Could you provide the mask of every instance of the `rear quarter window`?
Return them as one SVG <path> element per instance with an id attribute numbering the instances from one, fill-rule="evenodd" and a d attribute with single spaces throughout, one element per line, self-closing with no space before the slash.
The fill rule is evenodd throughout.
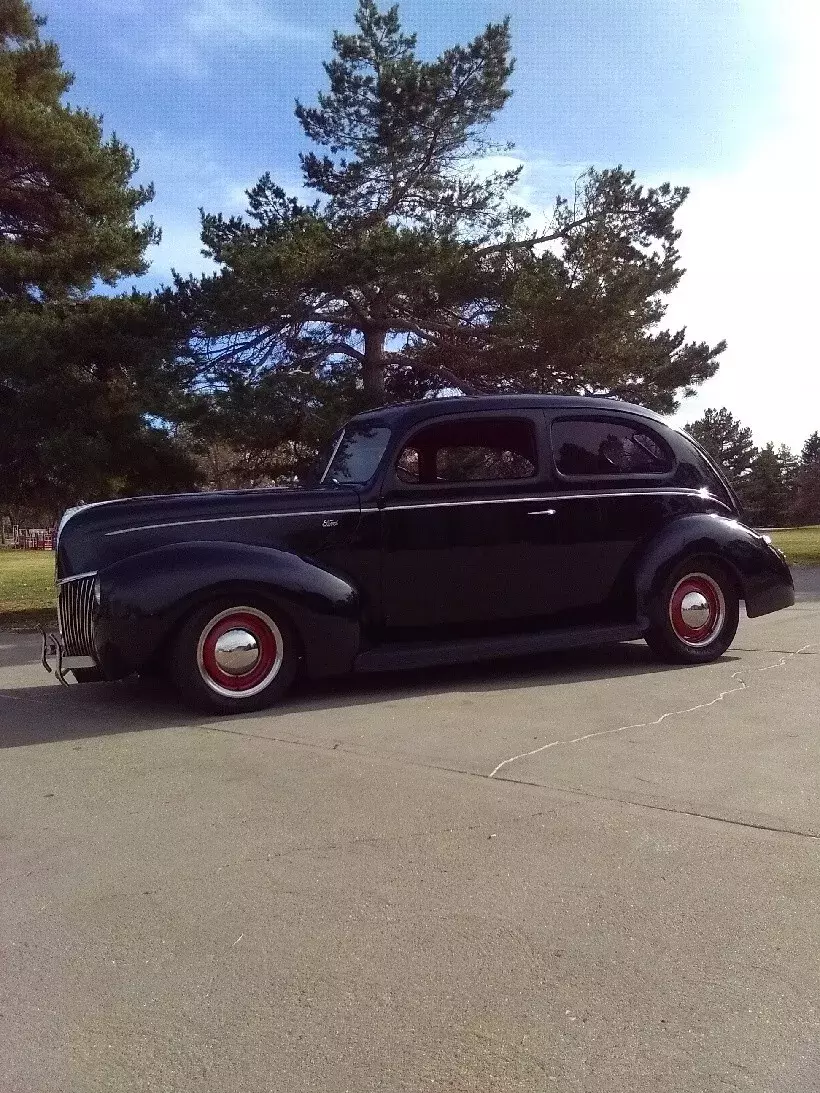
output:
<path id="1" fill-rule="evenodd" d="M 656 433 L 641 423 L 617 422 L 610 420 L 575 418 L 553 421 L 550 431 L 556 467 L 559 473 L 569 477 L 636 475 L 663 475 L 673 471 L 674 457 L 670 448 Z"/>
<path id="2" fill-rule="evenodd" d="M 710 455 L 687 433 L 679 431 L 679 436 L 685 446 L 690 460 L 696 466 L 702 484 L 706 486 L 714 496 L 725 503 L 736 514 L 740 514 L 742 510 L 739 500 L 733 489 Z"/>

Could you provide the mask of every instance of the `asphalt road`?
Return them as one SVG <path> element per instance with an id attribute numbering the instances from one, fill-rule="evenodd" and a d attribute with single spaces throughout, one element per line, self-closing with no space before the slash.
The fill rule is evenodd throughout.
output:
<path id="1" fill-rule="evenodd" d="M 162 692 L 131 683 L 61 689 L 41 674 L 32 635 L 0 634 L 0 1085 L 1 1093 L 274 1093 L 444 1090 L 483 1093 L 706 1093 L 739 1090 L 794 1093 L 820 1089 L 820 574 L 802 572 L 802 602 L 787 612 L 743 623 L 736 644 L 721 662 L 695 670 L 657 665 L 642 644 L 454 670 L 355 679 L 304 689 L 280 711 L 224 720 L 195 719 L 175 707 Z"/>

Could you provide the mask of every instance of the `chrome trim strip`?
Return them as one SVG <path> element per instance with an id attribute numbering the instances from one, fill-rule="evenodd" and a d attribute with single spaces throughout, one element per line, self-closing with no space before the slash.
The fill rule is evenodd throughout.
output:
<path id="1" fill-rule="evenodd" d="M 362 510 L 354 506 L 346 509 L 305 511 L 297 509 L 289 512 L 263 513 L 202 518 L 151 524 L 146 524 L 105 532 L 107 538 L 135 532 L 192 525 L 207 524 L 239 521 L 271 519 L 281 517 L 296 517 L 319 516 L 354 514 L 358 515 Z"/>
<path id="2" fill-rule="evenodd" d="M 385 506 L 381 508 L 377 505 L 340 509 L 310 510 L 306 511 L 297 509 L 287 512 L 263 513 L 202 518 L 141 525 L 105 532 L 107 538 L 137 532 L 184 526 L 253 520 L 272 519 L 282 517 L 309 517 L 360 514 L 376 511 L 407 511 L 432 508 L 519 503 L 538 503 L 574 500 L 643 496 L 688 496 L 712 501 L 732 512 L 726 503 L 703 490 L 683 487 L 670 489 L 648 487 L 641 490 L 609 491 L 589 491 L 576 493 L 542 494 L 535 496 L 518 496 L 499 498 L 452 499 Z"/>
<path id="3" fill-rule="evenodd" d="M 319 485 L 323 484 L 330 468 L 343 441 L 345 436 L 346 428 L 343 428 L 341 433 L 335 445 L 334 446 L 324 470 L 319 480 Z"/>
<path id="4" fill-rule="evenodd" d="M 120 498 L 116 498 L 108 500 L 86 503 L 71 507 L 65 510 L 58 526 L 55 542 L 55 552 L 59 547 L 60 537 L 66 525 L 74 516 L 83 511 L 93 508 L 115 504 L 126 499 Z"/>
<path id="5" fill-rule="evenodd" d="M 60 537 L 65 526 L 72 517 L 77 513 L 81 511 L 84 506 L 74 506 L 65 510 L 60 520 L 55 538 L 55 554 L 59 547 Z"/>
<path id="6" fill-rule="evenodd" d="M 698 489 L 682 488 L 675 489 L 661 489 L 649 488 L 642 490 L 620 491 L 590 491 L 581 493 L 543 494 L 536 496 L 520 496 L 504 498 L 488 498 L 426 502 L 385 506 L 384 511 L 397 511 L 456 506 L 469 506 L 483 504 L 532 503 L 557 502 L 565 500 L 601 499 L 637 496 L 684 496 L 713 501 L 728 509 L 726 503 L 715 497 Z"/>
<path id="7" fill-rule="evenodd" d="M 90 577 L 96 577 L 98 571 L 88 571 L 82 573 L 69 576 L 70 577 L 63 578 L 56 582 L 58 586 L 62 586 L 68 583 Z"/>

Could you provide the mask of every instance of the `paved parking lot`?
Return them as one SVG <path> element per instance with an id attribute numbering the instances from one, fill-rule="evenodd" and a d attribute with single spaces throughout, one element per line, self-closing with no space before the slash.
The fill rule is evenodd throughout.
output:
<path id="1" fill-rule="evenodd" d="M 63 690 L 42 675 L 34 636 L 0 633 L 0 1092 L 87 1093 L 112 1090 L 178 1093 L 356 1093 L 422 1090 L 588 1093 L 698 1093 L 732 1090 L 796 1093 L 820 1087 L 820 572 L 801 572 L 801 602 L 790 611 L 743 623 L 735 646 L 719 664 L 693 669 L 659 666 L 641 644 L 454 670 L 352 679 L 303 689 L 280 711 L 222 720 L 195 718 L 175 707 L 164 693 L 131 682 Z"/>

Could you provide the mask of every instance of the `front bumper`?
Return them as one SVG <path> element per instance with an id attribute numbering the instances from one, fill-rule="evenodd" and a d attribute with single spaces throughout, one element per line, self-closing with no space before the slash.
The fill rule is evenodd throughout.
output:
<path id="1" fill-rule="evenodd" d="M 105 680 L 104 672 L 94 663 L 93 658 L 86 656 L 73 656 L 67 653 L 61 634 L 42 629 L 42 648 L 41 663 L 48 673 L 53 673 L 61 684 L 70 685 L 66 675 L 71 672 L 77 684 Z M 66 663 L 67 659 L 73 662 L 82 661 L 85 663 Z"/>
<path id="2" fill-rule="evenodd" d="M 94 640 L 94 589 L 96 573 L 88 572 L 71 576 L 58 581 L 58 601 L 57 605 L 58 625 L 57 632 L 42 631 L 42 664 L 46 671 L 53 672 L 61 684 L 68 684 L 67 673 L 71 674 L 77 682 L 89 682 L 106 678 L 98 666 Z"/>

